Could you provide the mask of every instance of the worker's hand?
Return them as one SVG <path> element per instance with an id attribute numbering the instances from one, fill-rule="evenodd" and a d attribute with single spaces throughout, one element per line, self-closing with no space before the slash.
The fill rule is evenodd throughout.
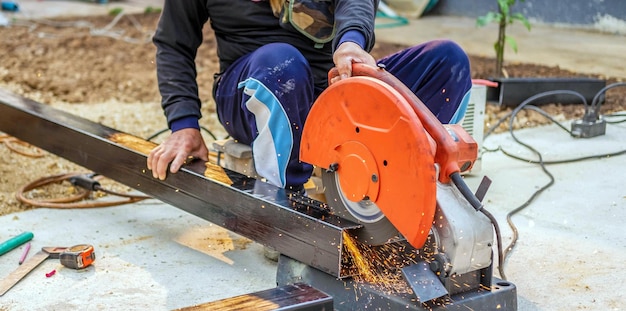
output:
<path id="1" fill-rule="evenodd" d="M 364 63 L 372 66 L 376 66 L 376 60 L 368 52 L 364 50 L 356 43 L 347 41 L 338 46 L 333 55 L 333 60 L 336 68 L 337 68 L 339 75 L 331 79 L 330 83 L 333 83 L 339 80 L 352 76 L 352 63 Z"/>
<path id="2" fill-rule="evenodd" d="M 170 165 L 170 173 L 176 173 L 189 157 L 198 158 L 208 162 L 208 150 L 206 146 L 199 130 L 192 128 L 187 128 L 172 133 L 165 141 L 150 152 L 147 161 L 147 168 L 152 171 L 153 177 L 161 180 L 165 180 L 167 172 L 168 165 Z"/>

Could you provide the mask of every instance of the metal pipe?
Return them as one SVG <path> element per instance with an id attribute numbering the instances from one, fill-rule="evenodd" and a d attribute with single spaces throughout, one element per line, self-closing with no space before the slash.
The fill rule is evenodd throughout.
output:
<path id="1" fill-rule="evenodd" d="M 327 213 L 320 202 L 293 194 L 270 184 L 252 179 L 212 164 L 197 161 L 184 166 L 177 174 L 171 174 L 163 181 L 153 178 L 146 166 L 147 154 L 155 144 L 139 138 L 79 117 L 0 89 L 0 130 L 6 133 L 160 200 L 236 233 L 273 248 L 283 254 L 337 277 L 344 277 L 341 264 L 342 256 L 343 230 L 358 229 L 360 225 Z"/>

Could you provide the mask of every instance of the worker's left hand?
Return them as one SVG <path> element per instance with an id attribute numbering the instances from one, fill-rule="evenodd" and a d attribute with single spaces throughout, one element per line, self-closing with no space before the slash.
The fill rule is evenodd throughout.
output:
<path id="1" fill-rule="evenodd" d="M 147 161 L 147 168 L 152 171 L 153 177 L 162 180 L 166 179 L 168 164 L 170 173 L 176 173 L 189 157 L 200 159 L 204 161 L 208 161 L 208 150 L 202 138 L 200 131 L 194 128 L 186 128 L 174 132 L 161 144 L 152 150 L 149 155 Z"/>
<path id="2" fill-rule="evenodd" d="M 333 60 L 336 68 L 337 68 L 339 75 L 331 79 L 330 83 L 333 83 L 339 80 L 352 76 L 352 63 L 362 63 L 373 66 L 376 66 L 376 60 L 368 52 L 364 50 L 356 43 L 348 41 L 343 43 L 339 46 L 337 48 L 333 55 Z"/>

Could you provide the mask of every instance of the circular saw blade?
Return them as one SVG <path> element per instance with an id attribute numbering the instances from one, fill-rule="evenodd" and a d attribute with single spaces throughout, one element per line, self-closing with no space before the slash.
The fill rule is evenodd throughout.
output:
<path id="1" fill-rule="evenodd" d="M 355 202 L 344 197 L 338 177 L 335 172 L 322 172 L 322 182 L 325 189 L 324 194 L 328 205 L 333 214 L 349 220 L 363 225 L 363 228 L 357 231 L 356 237 L 358 241 L 370 245 L 380 245 L 400 238 L 399 232 L 384 215 L 378 206 L 368 198 Z"/>
<path id="2" fill-rule="evenodd" d="M 335 178 L 326 177 L 327 201 L 333 212 L 364 225 L 354 233 L 362 235 L 360 240 L 372 245 L 384 243 L 398 232 L 414 247 L 419 248 L 424 244 L 432 225 L 436 204 L 436 172 L 434 162 L 434 144 L 411 105 L 397 90 L 376 78 L 365 76 L 354 76 L 332 84 L 319 96 L 308 115 L 303 131 L 300 153 L 300 160 L 330 170 Z M 385 215 L 380 217 L 379 210 Z"/>

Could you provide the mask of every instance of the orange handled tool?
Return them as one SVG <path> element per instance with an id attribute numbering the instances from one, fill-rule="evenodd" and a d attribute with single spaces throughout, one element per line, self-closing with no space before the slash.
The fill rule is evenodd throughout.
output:
<path id="1" fill-rule="evenodd" d="M 460 125 L 442 124 L 437 118 L 417 96 L 397 78 L 385 70 L 383 66 L 377 68 L 365 64 L 355 63 L 352 69 L 353 76 L 366 76 L 375 78 L 387 84 L 397 91 L 412 107 L 422 124 L 424 128 L 436 143 L 435 162 L 439 164 L 441 172 L 438 179 L 443 183 L 449 183 L 452 175 L 461 171 L 469 170 L 473 165 L 477 156 L 478 148 L 476 143 L 468 134 L 464 133 Z M 338 69 L 334 68 L 329 71 L 329 82 L 334 77 L 338 75 Z"/>

